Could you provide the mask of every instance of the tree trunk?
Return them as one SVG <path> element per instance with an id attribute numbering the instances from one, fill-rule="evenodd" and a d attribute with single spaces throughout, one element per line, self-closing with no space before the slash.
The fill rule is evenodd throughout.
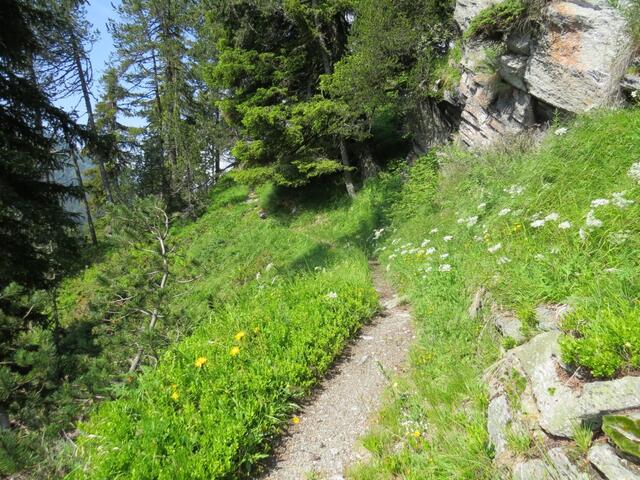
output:
<path id="1" fill-rule="evenodd" d="M 87 83 L 84 69 L 82 65 L 79 48 L 75 39 L 73 37 L 72 42 L 73 55 L 77 73 L 80 83 L 88 119 L 87 124 L 92 133 L 97 136 L 97 134 L 90 96 Z M 95 154 L 96 163 L 98 164 L 101 179 L 105 193 L 109 202 L 113 204 L 113 198 L 106 170 L 102 156 L 97 150 Z"/>
<path id="2" fill-rule="evenodd" d="M 342 163 L 345 168 L 343 172 L 343 176 L 345 185 L 347 192 L 352 199 L 356 197 L 355 189 L 352 177 L 350 160 L 347 149 L 345 140 L 340 138 L 339 143 Z"/>

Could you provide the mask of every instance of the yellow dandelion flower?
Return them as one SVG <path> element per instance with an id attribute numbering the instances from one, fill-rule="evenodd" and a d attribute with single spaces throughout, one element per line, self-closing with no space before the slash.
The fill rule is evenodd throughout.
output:
<path id="1" fill-rule="evenodd" d="M 175 391 L 171 394 L 171 398 L 175 401 L 177 401 L 178 400 L 180 396 L 178 392 L 176 391 Z"/>
<path id="2" fill-rule="evenodd" d="M 298 416 L 294 416 L 292 419 L 292 423 L 295 424 L 299 424 L 300 422 L 300 418 Z"/>
<path id="3" fill-rule="evenodd" d="M 236 346 L 235 346 L 230 349 L 230 355 L 233 357 L 238 356 L 240 352 L 240 348 Z"/>
<path id="4" fill-rule="evenodd" d="M 195 360 L 194 364 L 196 368 L 202 368 L 207 362 L 207 358 L 205 357 L 199 357 Z"/>
<path id="5" fill-rule="evenodd" d="M 412 437 L 419 438 L 421 436 L 421 432 L 416 430 L 417 431 L 414 431 L 412 435 L 414 436 Z"/>
<path id="6" fill-rule="evenodd" d="M 244 331 L 239 331 L 239 332 L 235 334 L 234 339 L 237 341 L 241 341 L 246 336 L 246 332 Z"/>

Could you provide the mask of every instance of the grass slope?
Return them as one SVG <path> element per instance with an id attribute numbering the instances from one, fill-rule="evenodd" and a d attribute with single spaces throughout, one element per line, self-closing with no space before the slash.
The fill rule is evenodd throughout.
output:
<path id="1" fill-rule="evenodd" d="M 564 359 L 596 377 L 616 376 L 640 368 L 640 257 L 640 184 L 627 173 L 640 158 L 640 111 L 634 110 L 590 114 L 547 136 L 540 146 L 532 149 L 515 141 L 510 146 L 475 155 L 449 147 L 430 159 L 423 159 L 407 173 L 408 180 L 393 207 L 393 221 L 379 245 L 380 258 L 414 307 L 419 336 L 412 358 L 411 377 L 394 385 L 379 424 L 363 442 L 375 454 L 371 463 L 354 468 L 350 478 L 366 480 L 387 479 L 463 479 L 494 478 L 485 424 L 487 398 L 481 374 L 499 355 L 499 340 L 483 316 L 473 321 L 467 313 L 473 292 L 481 285 L 487 288 L 495 301 L 517 312 L 527 325 L 529 335 L 534 335 L 533 308 L 543 302 L 569 302 L 575 310 L 564 322 L 565 337 L 562 344 Z"/>
<path id="2" fill-rule="evenodd" d="M 83 433 L 78 441 L 80 460 L 70 478 L 236 478 L 250 475 L 268 451 L 268 441 L 277 433 L 296 410 L 295 402 L 308 392 L 360 325 L 373 315 L 379 306 L 367 265 L 366 239 L 379 220 L 378 208 L 381 199 L 374 189 L 365 190 L 353 204 L 341 196 L 335 200 L 291 200 L 296 209 L 275 205 L 279 197 L 267 188 L 260 192 L 260 203 L 271 211 L 267 220 L 259 219 L 257 202 L 247 202 L 247 189 L 232 185 L 216 192 L 216 202 L 202 218 L 173 232 L 183 268 L 197 257 L 199 277 L 172 297 L 168 310 L 173 316 L 180 315 L 192 334 L 177 338 L 160 358 L 157 369 L 146 368 L 133 384 L 120 388 L 117 400 L 103 403 L 80 428 Z"/>

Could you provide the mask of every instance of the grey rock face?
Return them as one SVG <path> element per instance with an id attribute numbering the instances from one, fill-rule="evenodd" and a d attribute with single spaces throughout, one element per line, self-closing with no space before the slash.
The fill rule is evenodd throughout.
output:
<path id="1" fill-rule="evenodd" d="M 487 427 L 490 440 L 495 449 L 496 456 L 500 456 L 507 448 L 507 442 L 506 437 L 507 429 L 512 419 L 512 417 L 506 396 L 500 395 L 491 400 L 488 407 L 487 418 Z"/>
<path id="2" fill-rule="evenodd" d="M 534 459 L 526 462 L 516 464 L 513 469 L 513 480 L 552 480 L 545 462 L 539 459 Z"/>
<path id="3" fill-rule="evenodd" d="M 609 5 L 606 0 L 573 0 L 569 1 L 552 1 L 545 10 L 546 23 L 533 51 L 525 76 L 525 80 L 530 94 L 558 108 L 577 113 L 594 108 L 614 104 L 619 92 L 619 84 L 631 54 L 631 42 L 626 33 L 626 23 L 620 12 Z"/>
<path id="4" fill-rule="evenodd" d="M 591 480 L 587 473 L 580 472 L 576 466 L 571 462 L 564 452 L 562 448 L 558 447 L 551 449 L 546 453 L 550 463 L 550 469 L 552 474 L 552 478 L 555 478 L 569 480 Z"/>
<path id="5" fill-rule="evenodd" d="M 516 316 L 511 313 L 494 310 L 492 313 L 492 318 L 494 323 L 503 336 L 511 338 L 516 341 L 521 342 L 526 339 L 522 333 L 522 325 L 520 320 Z"/>
<path id="6" fill-rule="evenodd" d="M 588 458 L 594 467 L 604 475 L 607 480 L 640 480 L 640 468 L 627 460 L 619 457 L 611 446 L 605 443 L 601 443 L 591 447 L 588 454 Z"/>
<path id="7" fill-rule="evenodd" d="M 531 51 L 531 44 L 532 42 L 531 33 L 527 32 L 522 32 L 516 31 L 509 34 L 506 39 L 506 43 L 508 51 L 512 53 L 523 55 L 529 55 Z"/>
<path id="8" fill-rule="evenodd" d="M 457 0 L 454 13 L 454 18 L 458 24 L 463 30 L 467 28 L 474 17 L 481 11 L 495 4 L 499 3 L 500 0 Z"/>
<path id="9" fill-rule="evenodd" d="M 624 90 L 631 91 L 636 91 L 640 90 L 640 76 L 636 75 L 628 74 L 623 77 L 621 82 L 621 86 Z"/>
<path id="10" fill-rule="evenodd" d="M 500 59 L 500 64 L 498 73 L 502 79 L 514 87 L 521 90 L 526 91 L 526 87 L 524 81 L 524 76 L 527 65 L 527 57 L 522 55 L 510 54 L 505 54 Z"/>
<path id="11" fill-rule="evenodd" d="M 598 426 L 602 416 L 607 413 L 640 407 L 640 377 L 626 377 L 616 380 L 585 383 L 581 391 L 571 389 L 558 375 L 558 366 L 559 350 L 558 339 L 561 333 L 552 331 L 538 335 L 527 343 L 510 351 L 518 358 L 523 369 L 529 378 L 540 414 L 539 424 L 549 434 L 564 437 L 571 437 L 576 424 L 588 422 Z"/>
<path id="12" fill-rule="evenodd" d="M 570 312 L 571 310 L 570 306 L 561 304 L 559 305 L 540 305 L 535 310 L 536 320 L 540 329 L 546 331 L 559 330 L 559 326 L 564 316 Z"/>

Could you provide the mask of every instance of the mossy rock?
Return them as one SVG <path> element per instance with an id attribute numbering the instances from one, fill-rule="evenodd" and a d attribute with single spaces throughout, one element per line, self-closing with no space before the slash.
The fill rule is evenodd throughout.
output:
<path id="1" fill-rule="evenodd" d="M 607 415 L 603 417 L 603 430 L 609 438 L 609 439 L 619 450 L 636 458 L 640 459 L 640 414 L 634 414 L 630 415 Z"/>

